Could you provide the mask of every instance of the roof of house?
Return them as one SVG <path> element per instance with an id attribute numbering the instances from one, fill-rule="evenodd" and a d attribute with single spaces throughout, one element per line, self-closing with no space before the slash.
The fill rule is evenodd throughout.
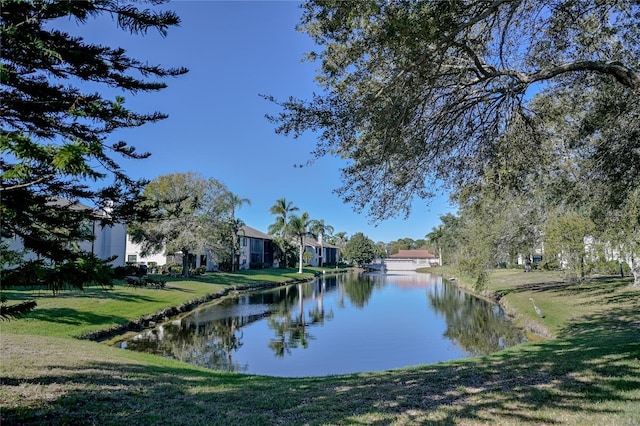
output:
<path id="1" fill-rule="evenodd" d="M 74 211 L 91 211 L 94 218 L 108 217 L 110 213 L 102 209 L 98 209 L 90 207 L 76 200 L 70 200 L 58 197 L 50 197 L 46 204 L 47 206 L 57 208 L 61 208 L 68 209 Z"/>
<path id="2" fill-rule="evenodd" d="M 244 231 L 244 234 L 240 233 L 240 236 L 244 236 L 250 238 L 262 239 L 269 240 L 273 240 L 273 236 L 262 232 L 246 225 L 243 225 L 241 229 Z M 316 247 L 320 247 L 321 245 L 319 241 L 311 238 L 304 238 L 305 246 Z M 328 248 L 334 248 L 338 249 L 340 247 L 324 242 L 321 247 Z"/>
<path id="3" fill-rule="evenodd" d="M 261 239 L 272 240 L 273 238 L 272 236 L 250 227 L 246 225 L 243 225 L 241 229 L 244 231 L 244 236 L 247 237 Z"/>
<path id="4" fill-rule="evenodd" d="M 399 252 L 395 254 L 390 255 L 389 258 L 412 259 L 433 259 L 437 257 L 428 250 L 399 250 Z"/>
<path id="5" fill-rule="evenodd" d="M 338 249 L 340 248 L 336 246 L 326 242 L 324 242 L 321 244 L 319 240 L 311 238 L 305 238 L 304 241 L 305 246 L 313 247 L 317 247 L 332 248 Z M 295 244 L 298 245 L 297 241 Z"/>

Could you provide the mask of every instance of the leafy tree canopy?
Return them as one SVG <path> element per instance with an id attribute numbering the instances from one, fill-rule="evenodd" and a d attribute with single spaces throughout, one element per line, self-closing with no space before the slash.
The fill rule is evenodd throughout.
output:
<path id="1" fill-rule="evenodd" d="M 344 248 L 344 257 L 353 261 L 360 266 L 371 262 L 375 256 L 376 250 L 374 242 L 362 233 L 356 233 L 349 239 Z"/>
<path id="2" fill-rule="evenodd" d="M 137 222 L 131 226 L 129 231 L 134 242 L 141 244 L 141 255 L 162 252 L 172 253 L 183 252 L 183 275 L 188 275 L 188 253 L 200 253 L 206 250 L 217 251 L 222 250 L 225 245 L 232 245 L 229 226 L 237 220 L 231 218 L 235 204 L 229 202 L 232 195 L 224 184 L 212 178 L 205 178 L 198 173 L 178 173 L 159 176 L 149 183 L 144 190 L 145 204 L 155 212 L 156 219 Z"/>
<path id="3" fill-rule="evenodd" d="M 309 34 L 320 48 L 307 56 L 321 64 L 318 80 L 323 93 L 306 100 L 292 98 L 282 101 L 266 96 L 281 106 L 283 112 L 270 117 L 278 133 L 297 136 L 309 130 L 319 134 L 314 156 L 335 155 L 350 160 L 343 170 L 343 184 L 336 192 L 359 210 L 367 208 L 374 219 L 383 219 L 399 212 L 408 214 L 413 196 L 430 197 L 441 181 L 455 189 L 480 179 L 501 157 L 505 145 L 502 134 L 520 134 L 511 141 L 524 156 L 523 168 L 537 165 L 527 153 L 535 153 L 540 143 L 540 112 L 530 101 L 532 93 L 558 91 L 608 93 L 612 86 L 631 103 L 640 96 L 640 3 L 623 0 L 540 1 L 536 0 L 473 0 L 465 2 L 405 0 L 366 0 L 355 2 L 308 0 L 303 5 L 304 14 L 298 29 Z M 604 134 L 600 158 L 630 151 L 631 139 Z M 612 175 L 612 161 L 593 162 L 601 174 Z M 605 115 L 596 103 L 582 105 L 594 118 Z M 638 117 L 634 112 L 625 106 L 625 117 Z M 633 176 L 632 169 L 625 168 L 624 177 Z M 585 124 L 598 122 L 582 116 Z M 613 147 L 606 141 L 619 140 Z"/>

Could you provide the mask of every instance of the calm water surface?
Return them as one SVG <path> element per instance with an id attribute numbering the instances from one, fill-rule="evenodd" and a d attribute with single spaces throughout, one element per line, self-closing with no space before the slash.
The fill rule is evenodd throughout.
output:
<path id="1" fill-rule="evenodd" d="M 523 335 L 506 320 L 499 306 L 463 293 L 455 286 L 434 275 L 408 272 L 395 274 L 343 274 L 321 277 L 310 283 L 289 286 L 248 295 L 231 297 L 203 307 L 177 320 L 171 321 L 123 342 L 122 346 L 128 349 L 155 353 L 212 369 L 273 376 L 300 377 L 376 371 L 463 358 L 489 353 L 523 342 Z"/>

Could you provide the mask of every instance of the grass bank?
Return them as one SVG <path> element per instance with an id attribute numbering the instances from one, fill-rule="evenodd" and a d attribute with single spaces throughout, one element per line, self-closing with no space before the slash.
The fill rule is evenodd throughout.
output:
<path id="1" fill-rule="evenodd" d="M 113 323 L 117 305 L 134 302 L 142 307 L 128 308 L 138 317 L 138 309 L 154 312 L 167 301 L 158 301 L 158 293 L 166 291 L 172 300 L 204 294 L 210 289 L 223 289 L 233 284 L 203 281 L 174 281 L 164 290 L 131 290 L 115 300 L 90 297 L 86 308 L 70 308 L 57 322 L 53 311 L 43 317 L 37 310 L 60 309 L 61 297 L 44 306 L 42 302 L 31 317 L 2 324 L 0 343 L 2 352 L 0 400 L 2 424 L 118 424 L 138 425 L 161 424 L 245 425 L 349 424 L 402 425 L 429 424 L 503 424 L 640 425 L 640 292 L 629 287 L 631 279 L 603 278 L 581 284 L 560 282 L 556 276 L 541 272 L 497 271 L 489 288 L 519 314 L 518 321 L 537 322 L 556 338 L 529 343 L 480 358 L 373 373 L 313 378 L 277 378 L 213 372 L 155 356 L 120 350 L 98 343 L 73 339 L 84 330 Z M 531 296 L 546 316 L 538 319 L 529 300 Z M 95 312 L 101 304 L 112 303 L 108 314 Z M 252 282 L 269 281 L 271 277 L 267 275 Z M 48 326 L 45 332 L 36 325 Z"/>

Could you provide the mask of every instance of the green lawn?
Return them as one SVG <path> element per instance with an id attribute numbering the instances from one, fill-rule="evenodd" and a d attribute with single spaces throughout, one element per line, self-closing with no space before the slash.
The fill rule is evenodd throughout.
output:
<path id="1" fill-rule="evenodd" d="M 22 334 L 64 337 L 77 337 L 92 331 L 114 327 L 159 311 L 229 289 L 239 289 L 269 282 L 283 282 L 300 279 L 312 279 L 320 268 L 306 268 L 301 275 L 294 269 L 246 271 L 239 273 L 211 273 L 190 279 L 174 278 L 168 280 L 165 289 L 132 287 L 116 281 L 114 288 L 89 287 L 82 290 L 72 290 L 63 292 L 55 296 L 45 290 L 26 291 L 12 290 L 4 292 L 14 301 L 35 298 L 38 308 L 26 318 L 2 324 L 2 332 Z"/>
<path id="2" fill-rule="evenodd" d="M 561 282 L 558 275 L 540 272 L 504 271 L 495 272 L 488 295 L 500 295 L 521 325 L 536 324 L 555 338 L 525 344 L 481 358 L 373 373 L 329 377 L 290 379 L 240 375 L 209 371 L 164 358 L 117 349 L 106 345 L 72 338 L 87 330 L 157 311 L 170 302 L 186 301 L 229 286 L 292 279 L 291 275 L 271 277 L 268 270 L 252 275 L 222 277 L 217 274 L 195 281 L 174 281 L 164 290 L 117 288 L 100 296 L 66 294 L 55 298 L 45 295 L 38 299 L 38 308 L 29 318 L 1 323 L 0 345 L 2 352 L 0 402 L 1 424 L 59 424 L 144 425 L 154 424 L 251 425 L 320 425 L 511 424 L 640 425 L 640 291 L 629 286 L 631 279 L 607 278 L 592 280 L 582 284 Z M 529 300 L 532 296 L 546 317 L 538 319 Z"/>

